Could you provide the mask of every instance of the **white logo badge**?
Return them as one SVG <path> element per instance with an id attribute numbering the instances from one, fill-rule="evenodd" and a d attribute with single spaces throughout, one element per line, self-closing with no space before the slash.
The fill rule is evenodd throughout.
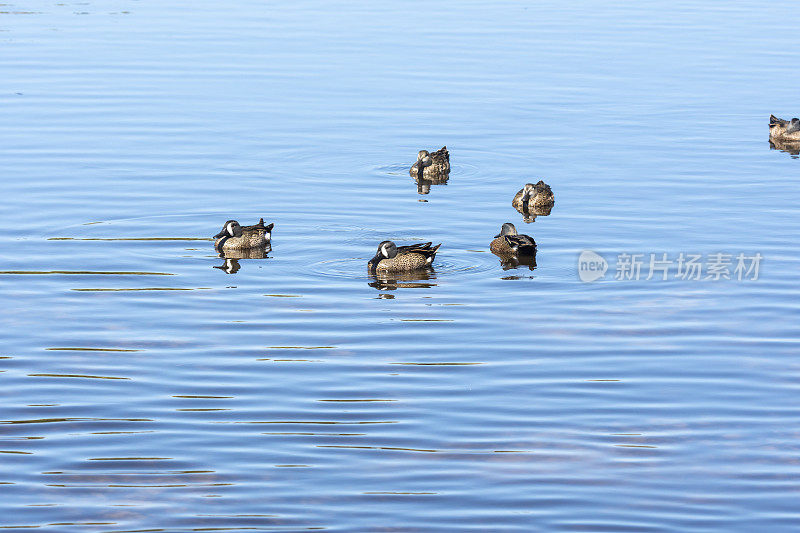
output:
<path id="1" fill-rule="evenodd" d="M 580 255 L 578 259 L 578 274 L 581 281 L 586 282 L 593 282 L 603 277 L 608 269 L 608 264 L 605 259 L 594 251 L 584 250 Z"/>

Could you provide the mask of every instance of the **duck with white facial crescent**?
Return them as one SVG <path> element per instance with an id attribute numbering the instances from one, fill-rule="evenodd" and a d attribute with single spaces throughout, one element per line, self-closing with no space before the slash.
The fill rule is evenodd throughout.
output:
<path id="1" fill-rule="evenodd" d="M 383 241 L 378 246 L 376 255 L 368 263 L 368 267 L 371 272 L 395 272 L 410 271 L 430 267 L 441 244 L 434 246 L 429 242 L 397 247 L 393 241 Z"/>
<path id="2" fill-rule="evenodd" d="M 215 249 L 219 252 L 235 250 L 242 250 L 254 248 L 262 248 L 270 245 L 271 237 L 271 232 L 275 223 L 265 225 L 262 217 L 258 223 L 250 226 L 242 226 L 235 220 L 229 220 L 225 222 L 221 231 L 215 236 Z"/>

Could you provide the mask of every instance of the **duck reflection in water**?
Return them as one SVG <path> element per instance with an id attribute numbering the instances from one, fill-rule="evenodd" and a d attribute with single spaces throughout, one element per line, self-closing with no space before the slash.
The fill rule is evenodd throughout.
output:
<path id="1" fill-rule="evenodd" d="M 223 264 L 214 266 L 213 268 L 223 270 L 227 274 L 233 274 L 237 273 L 240 268 L 240 265 L 237 259 L 226 258 Z"/>
<path id="2" fill-rule="evenodd" d="M 790 154 L 793 158 L 797 159 L 800 154 L 800 141 L 781 141 L 777 139 L 773 139 L 769 141 L 770 149 L 775 150 L 779 150 L 786 153 Z"/>
<path id="3" fill-rule="evenodd" d="M 217 265 L 212 268 L 222 270 L 228 274 L 234 274 L 238 272 L 241 267 L 238 259 L 264 259 L 268 258 L 268 254 L 272 248 L 268 245 L 264 247 L 239 250 L 231 250 L 219 253 L 218 257 L 223 258 L 225 262 L 221 265 Z"/>
<path id="4" fill-rule="evenodd" d="M 268 254 L 272 249 L 268 246 L 263 248 L 243 250 L 230 251 L 219 253 L 218 257 L 223 258 L 224 260 L 223 264 L 213 266 L 213 268 L 221 270 L 228 274 L 235 274 L 240 270 L 241 266 L 239 262 L 240 259 L 265 259 L 269 257 Z"/>
<path id="5" fill-rule="evenodd" d="M 367 284 L 377 290 L 388 291 L 392 291 L 403 288 L 431 288 L 438 284 L 428 281 L 436 279 L 436 274 L 434 270 L 430 269 L 419 269 L 414 271 L 396 272 L 377 271 L 370 274 L 371 281 Z"/>
<path id="6" fill-rule="evenodd" d="M 417 185 L 417 190 L 418 194 L 422 195 L 426 195 L 430 193 L 430 189 L 431 185 L 446 185 L 448 181 L 446 177 L 441 180 L 430 180 L 423 178 L 415 178 Z"/>
<path id="7" fill-rule="evenodd" d="M 513 256 L 504 256 L 498 255 L 502 269 L 505 270 L 509 270 L 527 267 L 531 270 L 535 270 L 537 266 L 535 251 L 533 255 Z"/>
<path id="8" fill-rule="evenodd" d="M 530 206 L 524 203 L 518 211 L 523 215 L 523 221 L 526 223 L 531 223 L 535 221 L 537 216 L 549 216 L 552 210 L 553 205 L 537 206 Z"/>

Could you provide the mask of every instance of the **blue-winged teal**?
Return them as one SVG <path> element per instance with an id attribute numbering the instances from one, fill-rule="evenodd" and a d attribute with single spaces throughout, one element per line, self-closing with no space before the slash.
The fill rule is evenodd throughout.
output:
<path id="1" fill-rule="evenodd" d="M 501 228 L 501 232 L 490 242 L 490 250 L 494 253 L 500 255 L 531 255 L 536 253 L 536 243 L 532 237 L 522 234 L 518 234 L 515 226 L 511 223 L 504 223 Z"/>
<path id="2" fill-rule="evenodd" d="M 540 180 L 537 184 L 527 183 L 515 196 L 511 205 L 521 212 L 525 210 L 531 211 L 552 208 L 554 201 L 554 195 L 549 185 Z"/>
<path id="3" fill-rule="evenodd" d="M 368 262 L 368 267 L 371 272 L 395 272 L 410 271 L 430 267 L 441 244 L 434 246 L 430 242 L 398 247 L 391 241 L 384 241 L 379 244 L 376 255 Z"/>
<path id="4" fill-rule="evenodd" d="M 800 141 L 800 119 L 796 118 L 789 120 L 780 119 L 771 114 L 769 126 L 770 130 L 770 140 L 784 142 L 796 142 Z"/>
<path id="5" fill-rule="evenodd" d="M 271 231 L 274 227 L 274 223 L 265 226 L 262 217 L 257 224 L 249 226 L 241 226 L 236 220 L 228 220 L 224 225 L 221 231 L 215 236 L 215 248 L 218 252 L 222 252 L 232 250 L 243 250 L 253 248 L 262 248 L 270 245 L 271 235 Z"/>
<path id="6" fill-rule="evenodd" d="M 442 183 L 447 180 L 450 170 L 449 153 L 446 146 L 437 151 L 430 153 L 426 150 L 420 150 L 418 153 L 418 159 L 412 166 L 410 170 L 410 175 L 416 179 L 422 178 L 433 181 L 435 183 Z"/>

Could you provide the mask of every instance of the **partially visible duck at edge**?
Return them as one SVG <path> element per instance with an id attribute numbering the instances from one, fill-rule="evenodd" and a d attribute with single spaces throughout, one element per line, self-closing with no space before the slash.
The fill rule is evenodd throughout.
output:
<path id="1" fill-rule="evenodd" d="M 527 183 L 521 190 L 517 192 L 512 202 L 512 206 L 516 209 L 521 212 L 528 210 L 532 212 L 534 208 L 538 209 L 552 207 L 554 203 L 554 195 L 550 186 L 541 180 L 535 184 Z"/>
<path id="2" fill-rule="evenodd" d="M 535 255 L 537 244 L 532 237 L 523 234 L 519 234 L 512 223 L 504 223 L 501 227 L 501 232 L 490 242 L 490 250 L 497 255 Z"/>
<path id="3" fill-rule="evenodd" d="M 426 150 L 419 150 L 417 160 L 412 166 L 410 170 L 410 175 L 416 179 L 422 178 L 436 182 L 440 182 L 447 179 L 450 171 L 449 153 L 446 147 L 431 153 Z"/>
<path id="4" fill-rule="evenodd" d="M 791 120 L 785 120 L 778 118 L 771 114 L 769 123 L 770 133 L 770 140 L 784 142 L 800 142 L 800 119 L 796 118 L 792 118 Z"/>
<path id="5" fill-rule="evenodd" d="M 437 251 L 441 244 L 434 246 L 429 242 L 397 247 L 393 241 L 383 241 L 378 246 L 376 254 L 368 263 L 368 267 L 371 273 L 382 272 L 401 272 L 422 269 L 431 266 Z"/>
<path id="6" fill-rule="evenodd" d="M 215 236 L 215 248 L 218 252 L 222 252 L 232 250 L 244 250 L 254 248 L 262 248 L 270 245 L 271 235 L 271 231 L 274 227 L 274 223 L 265 226 L 263 218 L 261 218 L 257 224 L 249 226 L 242 226 L 235 220 L 227 220 L 221 231 Z"/>

